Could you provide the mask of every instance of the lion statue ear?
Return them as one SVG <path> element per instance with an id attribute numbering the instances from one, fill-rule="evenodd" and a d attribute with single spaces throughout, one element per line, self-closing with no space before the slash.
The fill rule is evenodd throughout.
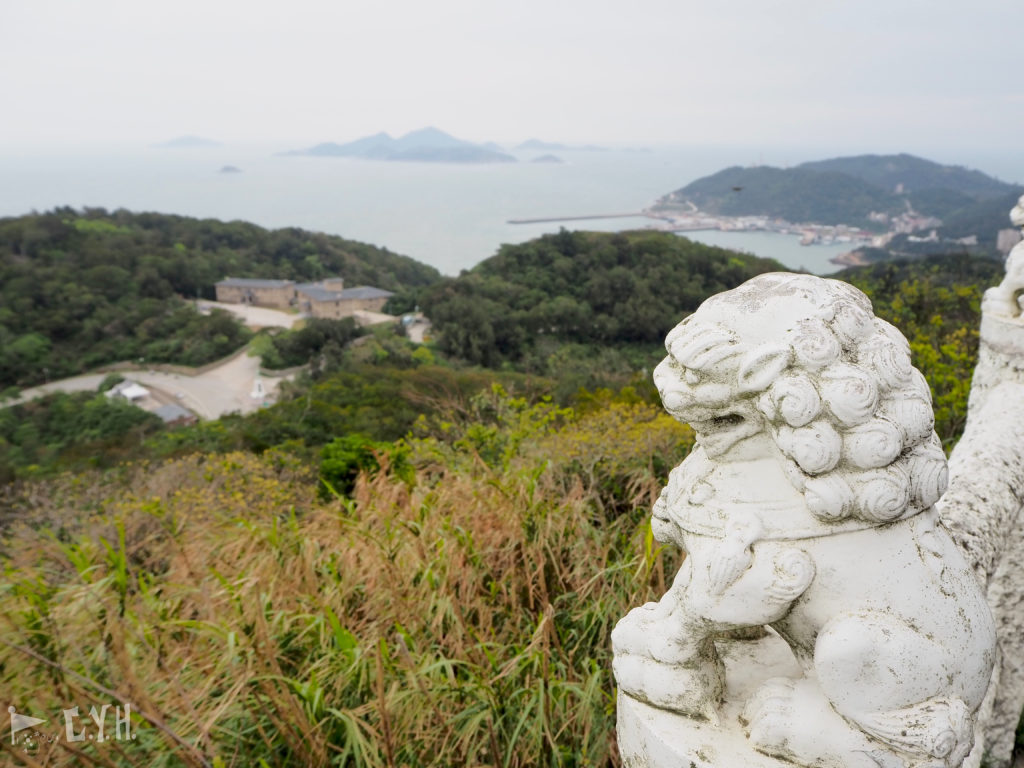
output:
<path id="1" fill-rule="evenodd" d="M 739 366 L 738 381 L 740 391 L 746 393 L 763 391 L 789 366 L 792 356 L 792 349 L 787 345 L 772 343 L 764 343 L 749 351 L 743 358 Z"/>

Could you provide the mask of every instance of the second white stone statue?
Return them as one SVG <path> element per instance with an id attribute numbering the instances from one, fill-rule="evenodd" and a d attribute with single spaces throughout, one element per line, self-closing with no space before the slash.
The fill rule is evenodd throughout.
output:
<path id="1" fill-rule="evenodd" d="M 946 458 L 934 433 L 929 386 L 911 365 L 908 344 L 897 329 L 873 316 L 869 299 L 846 283 L 806 275 L 764 274 L 707 301 L 667 336 L 668 355 L 654 373 L 666 410 L 695 428 L 698 446 L 672 473 L 651 518 L 656 538 L 686 550 L 685 562 L 664 598 L 631 611 L 613 630 L 614 670 L 621 694 L 709 725 L 734 716 L 753 749 L 804 767 L 957 768 L 973 748 L 975 715 L 985 696 L 996 655 L 992 616 L 977 580 L 939 521 L 934 506 L 947 485 Z M 799 665 L 800 675 L 765 680 L 736 712 L 722 710 L 726 676 L 715 642 L 735 631 L 767 626 L 785 641 Z M 626 744 L 626 764 L 655 763 Z"/>

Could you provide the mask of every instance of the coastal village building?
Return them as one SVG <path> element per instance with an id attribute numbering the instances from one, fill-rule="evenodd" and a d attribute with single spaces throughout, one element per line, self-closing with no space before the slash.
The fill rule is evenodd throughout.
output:
<path id="1" fill-rule="evenodd" d="M 1021 230 L 1015 229 L 1004 229 L 998 231 L 997 238 L 997 250 L 1004 256 L 1009 253 L 1016 244 L 1022 240 Z"/>
<path id="2" fill-rule="evenodd" d="M 252 279 L 248 278 L 227 278 L 215 284 L 218 302 L 257 305 L 285 310 L 294 308 L 313 317 L 338 319 L 352 316 L 358 312 L 370 312 L 379 313 L 393 293 L 388 291 L 369 286 L 360 286 L 346 289 L 342 278 L 326 278 L 316 283 L 297 283 L 287 280 Z"/>

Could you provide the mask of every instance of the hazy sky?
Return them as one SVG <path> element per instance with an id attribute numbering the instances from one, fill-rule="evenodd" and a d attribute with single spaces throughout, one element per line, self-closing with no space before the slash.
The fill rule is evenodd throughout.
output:
<path id="1" fill-rule="evenodd" d="M 225 141 L 258 140 L 344 141 L 381 130 L 397 134 L 430 124 L 469 140 L 519 141 L 532 136 L 564 142 L 802 144 L 885 150 L 970 147 L 1019 152 L 1024 140 L 1024 3 L 1020 0 L 550 0 L 335 0 L 0 0 L 0 144 L 9 149 L 28 143 L 106 140 L 159 141 L 189 132 Z"/>

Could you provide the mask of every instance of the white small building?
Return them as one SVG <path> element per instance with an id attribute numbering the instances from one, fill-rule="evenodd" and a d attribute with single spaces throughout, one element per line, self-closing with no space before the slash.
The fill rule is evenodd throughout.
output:
<path id="1" fill-rule="evenodd" d="M 150 394 L 148 389 L 133 381 L 126 379 L 113 387 L 105 393 L 108 398 L 119 397 L 134 403 L 146 397 Z"/>

